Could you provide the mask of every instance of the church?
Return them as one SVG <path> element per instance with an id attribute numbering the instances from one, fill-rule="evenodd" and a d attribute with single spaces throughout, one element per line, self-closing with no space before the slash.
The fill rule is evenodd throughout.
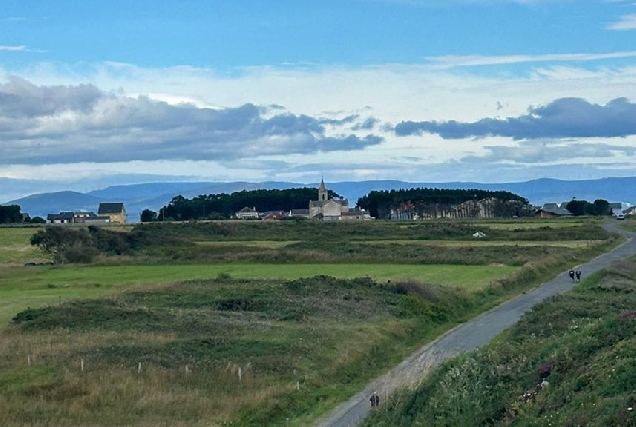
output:
<path id="1" fill-rule="evenodd" d="M 329 199 L 328 192 L 323 179 L 321 181 L 318 192 L 318 200 L 313 200 L 309 202 L 309 217 L 324 220 L 341 220 L 344 214 L 346 216 L 349 212 L 348 201 L 345 199 L 333 198 Z"/>

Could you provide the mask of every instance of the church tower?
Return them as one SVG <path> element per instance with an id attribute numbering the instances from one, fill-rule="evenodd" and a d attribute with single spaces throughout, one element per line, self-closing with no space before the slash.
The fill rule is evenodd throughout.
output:
<path id="1" fill-rule="evenodd" d="M 324 181 L 325 180 L 321 179 L 321 183 L 319 187 L 318 196 L 318 201 L 322 202 L 328 200 L 328 192 L 324 183 Z"/>

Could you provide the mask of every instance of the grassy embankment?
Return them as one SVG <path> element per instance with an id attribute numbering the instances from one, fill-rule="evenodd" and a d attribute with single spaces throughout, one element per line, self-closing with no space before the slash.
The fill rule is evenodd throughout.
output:
<path id="1" fill-rule="evenodd" d="M 345 229 L 364 240 L 422 238 L 466 241 L 460 250 L 436 248 L 438 265 L 425 258 L 432 254 L 400 244 L 387 243 L 390 249 L 403 255 L 415 251 L 409 263 L 397 265 L 375 246 L 348 242 L 331 247 L 290 229 L 273 229 L 280 241 L 302 241 L 293 254 L 282 251 L 253 254 L 252 260 L 271 259 L 271 264 L 221 262 L 236 255 L 230 250 L 213 265 L 186 264 L 210 255 L 184 249 L 201 247 L 195 241 L 231 240 L 233 230 L 182 224 L 170 227 L 166 232 L 186 236 L 195 244 L 180 243 L 176 258 L 172 246 L 151 248 L 153 257 L 169 254 L 172 265 L 163 265 L 161 259 L 152 259 L 152 265 L 134 265 L 127 258 L 122 265 L 20 268 L 4 270 L 0 290 L 14 300 L 42 293 L 53 299 L 75 292 L 79 298 L 139 285 L 143 288 L 100 299 L 57 303 L 47 308 L 27 310 L 17 317 L 17 323 L 1 332 L 0 423 L 9 425 L 203 425 L 230 423 L 237 425 L 303 425 L 355 391 L 435 335 L 568 266 L 603 250 L 603 245 L 567 245 L 567 241 L 602 240 L 603 235 L 594 224 L 572 223 L 562 235 L 548 227 L 513 228 L 507 238 L 525 236 L 518 241 L 565 241 L 562 247 L 544 245 L 537 248 L 502 246 L 471 247 L 466 231 L 480 227 L 492 236 L 498 233 L 480 225 L 432 227 L 428 236 L 424 227 L 381 225 L 363 230 Z M 354 263 L 296 265 L 289 260 L 322 254 L 319 259 L 342 255 L 342 245 Z M 314 271 L 351 277 L 352 271 L 382 279 L 380 285 L 369 278 L 342 280 L 324 277 L 288 281 L 292 277 L 313 275 Z M 254 241 L 273 241 L 271 227 L 252 234 Z M 399 281 L 409 267 L 420 281 Z M 349 243 L 365 247 L 365 252 L 349 252 Z M 201 280 L 159 286 L 188 277 Z M 515 269 L 515 273 L 494 279 L 506 269 Z M 335 229 L 330 226 L 324 229 L 325 240 Z M 116 257 L 100 260 L 112 264 Z M 504 234 L 488 238 L 504 240 Z M 148 262 L 148 252 L 139 255 Z M 265 279 L 266 273 L 280 279 Z M 428 271 L 441 275 L 426 277 Z"/>
<path id="2" fill-rule="evenodd" d="M 569 293 L 544 302 L 522 318 L 518 324 L 504 333 L 493 343 L 483 349 L 445 363 L 435 371 L 413 392 L 404 391 L 370 416 L 365 426 L 470 426 L 481 425 L 504 426 L 636 426 L 636 259 L 615 263 L 605 271 L 588 278 Z"/>

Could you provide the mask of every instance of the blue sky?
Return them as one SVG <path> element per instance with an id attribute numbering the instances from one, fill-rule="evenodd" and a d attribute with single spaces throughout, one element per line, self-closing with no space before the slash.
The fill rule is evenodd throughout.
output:
<path id="1" fill-rule="evenodd" d="M 253 181 L 280 180 L 303 182 L 384 179 L 436 182 L 458 181 L 505 182 L 547 177 L 577 179 L 634 175 L 636 157 L 636 3 L 618 0 L 442 0 L 236 1 L 23 1 L 4 0 L 0 13 L 0 178 L 31 181 L 38 187 L 86 190 L 114 183 L 171 180 Z M 0 189 L 0 202 L 22 194 Z"/>

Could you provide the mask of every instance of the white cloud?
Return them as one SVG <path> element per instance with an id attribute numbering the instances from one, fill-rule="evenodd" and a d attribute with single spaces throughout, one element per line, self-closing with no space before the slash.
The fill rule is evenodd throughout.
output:
<path id="1" fill-rule="evenodd" d="M 425 58 L 433 67 L 441 69 L 448 69 L 456 67 L 462 67 L 492 65 L 547 62 L 571 62 L 596 61 L 612 59 L 628 58 L 632 58 L 636 57 L 636 51 L 624 51 L 601 54 L 579 54 L 575 53 L 567 54 L 520 55 L 498 56 L 472 55 L 449 55 Z M 634 15 L 635 19 L 636 24 L 636 15 Z"/>
<path id="2" fill-rule="evenodd" d="M 612 23 L 607 26 L 607 29 L 614 30 L 636 30 L 636 14 L 629 14 L 621 17 L 619 21 Z"/>
<path id="3" fill-rule="evenodd" d="M 0 51 L 16 52 L 27 51 L 27 50 L 26 46 L 22 45 L 0 45 Z"/>

